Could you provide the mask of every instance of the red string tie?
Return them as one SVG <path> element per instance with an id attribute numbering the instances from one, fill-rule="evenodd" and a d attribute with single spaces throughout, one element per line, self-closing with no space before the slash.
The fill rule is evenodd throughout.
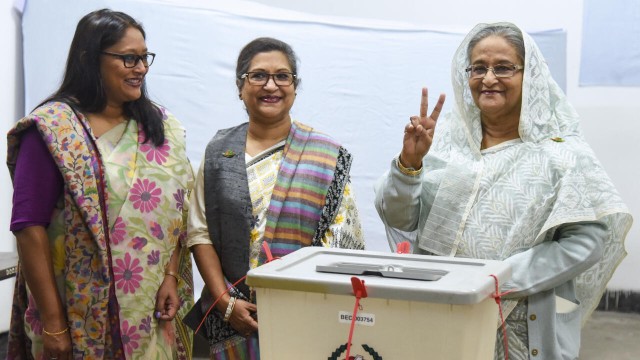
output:
<path id="1" fill-rule="evenodd" d="M 350 353 L 351 345 L 357 314 L 359 307 L 359 303 L 361 298 L 366 298 L 368 295 L 364 284 L 364 280 L 360 280 L 359 278 L 355 277 L 351 277 L 352 286 L 356 300 L 352 317 L 347 345 L 346 359 L 350 359 Z"/>
<path id="2" fill-rule="evenodd" d="M 498 304 L 499 312 L 503 334 L 504 345 L 505 355 L 505 360 L 509 360 L 508 351 L 508 342 L 506 328 L 505 320 L 503 314 L 502 308 L 501 297 L 513 291 L 511 290 L 500 293 L 499 288 L 499 282 L 497 276 L 493 274 L 489 275 L 494 278 L 495 289 L 495 293 L 490 296 L 495 300 L 496 304 Z"/>

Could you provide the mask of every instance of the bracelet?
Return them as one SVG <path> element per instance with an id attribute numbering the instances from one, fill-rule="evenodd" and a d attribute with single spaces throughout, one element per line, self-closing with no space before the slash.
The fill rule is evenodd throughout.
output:
<path id="1" fill-rule="evenodd" d="M 42 328 L 43 333 L 49 336 L 56 336 L 61 335 L 67 332 L 69 329 L 67 326 L 66 328 L 60 331 L 56 332 L 49 332 Z"/>
<path id="2" fill-rule="evenodd" d="M 180 280 L 177 273 L 171 270 L 167 269 L 166 271 L 165 269 L 165 276 L 171 276 L 175 278 L 178 283 Z"/>
<path id="3" fill-rule="evenodd" d="M 423 169 L 423 167 L 417 170 L 413 168 L 407 168 L 403 166 L 400 160 L 400 154 L 396 159 L 396 165 L 402 174 L 410 176 L 416 176 L 421 174 Z"/>
<path id="4" fill-rule="evenodd" d="M 224 317 L 223 321 L 226 322 L 228 322 L 234 308 L 235 307 L 236 297 L 231 297 L 228 304 Z"/>

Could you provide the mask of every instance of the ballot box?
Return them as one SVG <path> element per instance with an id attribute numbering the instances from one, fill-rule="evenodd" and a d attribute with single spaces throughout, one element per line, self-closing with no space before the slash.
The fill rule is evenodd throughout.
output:
<path id="1" fill-rule="evenodd" d="M 246 281 L 256 292 L 261 360 L 314 359 L 345 359 L 347 342 L 356 300 L 351 278 L 355 277 L 364 281 L 367 297 L 360 300 L 350 351 L 351 356 L 362 355 L 361 359 L 408 360 L 476 360 L 493 359 L 499 316 L 498 306 L 491 295 L 495 293 L 495 276 L 501 284 L 511 278 L 511 268 L 507 263 L 497 261 L 336 249 L 317 247 L 306 247 L 286 256 L 249 271 Z"/>

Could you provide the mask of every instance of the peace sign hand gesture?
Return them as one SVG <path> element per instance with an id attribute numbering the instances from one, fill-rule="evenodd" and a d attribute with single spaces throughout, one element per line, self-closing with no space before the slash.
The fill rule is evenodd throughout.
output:
<path id="1" fill-rule="evenodd" d="M 430 116 L 427 117 L 428 103 L 428 90 L 425 86 L 422 90 L 420 109 L 420 116 L 410 116 L 410 122 L 405 128 L 403 142 L 403 146 L 400 158 L 400 162 L 404 167 L 418 169 L 422 168 L 422 160 L 429 150 L 433 140 L 435 126 L 442 109 L 445 99 L 445 94 L 440 94 L 438 101 L 433 110 Z"/>

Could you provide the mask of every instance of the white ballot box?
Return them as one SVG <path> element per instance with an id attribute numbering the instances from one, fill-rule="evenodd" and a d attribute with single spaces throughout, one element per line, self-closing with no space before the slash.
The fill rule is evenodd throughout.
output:
<path id="1" fill-rule="evenodd" d="M 354 276 L 364 281 L 368 297 L 361 299 L 351 346 L 351 356 L 362 355 L 362 359 L 407 360 L 488 360 L 493 359 L 499 313 L 498 306 L 491 296 L 495 291 L 494 274 L 501 284 L 511 278 L 511 267 L 500 261 L 483 260 L 312 247 L 306 247 L 284 257 L 249 271 L 246 283 L 255 289 L 258 309 L 260 351 L 262 360 L 314 359 L 344 359 L 353 311 L 356 301 L 351 280 Z"/>

